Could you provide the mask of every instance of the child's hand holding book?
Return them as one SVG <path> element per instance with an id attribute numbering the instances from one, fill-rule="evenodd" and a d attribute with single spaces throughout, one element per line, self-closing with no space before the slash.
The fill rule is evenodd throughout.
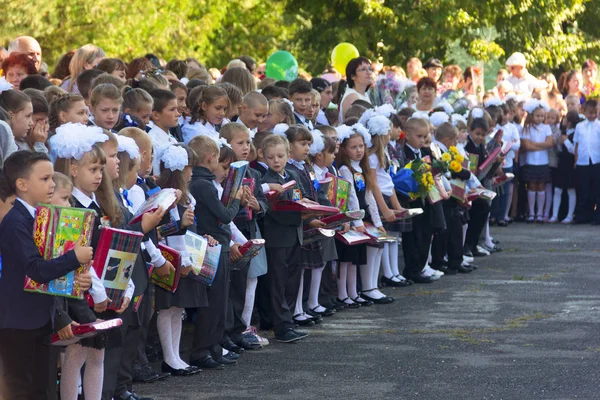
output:
<path id="1" fill-rule="evenodd" d="M 73 250 L 74 250 L 77 259 L 80 264 L 87 264 L 92 261 L 93 257 L 93 251 L 92 247 L 88 246 L 83 246 L 82 243 L 85 237 L 81 236 L 76 242 Z"/>
<path id="2" fill-rule="evenodd" d="M 146 213 L 142 217 L 142 229 L 144 233 L 148 233 L 157 226 L 161 221 L 166 211 L 161 205 L 155 211 Z"/>

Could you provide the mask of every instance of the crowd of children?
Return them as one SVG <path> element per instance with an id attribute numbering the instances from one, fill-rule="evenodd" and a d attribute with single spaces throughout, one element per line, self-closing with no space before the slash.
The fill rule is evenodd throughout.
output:
<path id="1" fill-rule="evenodd" d="M 458 93 L 468 101 L 464 109 L 443 99 L 457 68 L 448 66 L 449 81 L 440 83 L 442 64 L 432 59 L 423 70 L 412 58 L 404 96 L 375 106 L 372 94 L 380 79 L 390 79 L 389 70 L 377 76 L 370 61 L 362 56 L 348 63 L 343 81 L 298 78 L 290 82 L 252 76 L 256 65 L 248 56 L 235 61 L 222 77 L 213 76 L 196 59 L 173 60 L 161 68 L 153 55 L 127 63 L 107 58 L 101 49 L 88 44 L 73 55 L 71 75 L 60 82 L 36 76 L 35 60 L 9 55 L 9 73 L 0 82 L 0 135 L 2 172 L 0 176 L 0 399 L 40 398 L 139 399 L 132 382 L 150 382 L 173 375 L 187 377 L 235 363 L 245 351 L 257 350 L 274 340 L 288 344 L 308 337 L 308 328 L 344 310 L 394 303 L 394 298 L 379 289 L 430 283 L 445 275 L 466 274 L 478 268 L 473 259 L 503 250 L 490 234 L 490 225 L 506 226 L 518 217 L 532 223 L 600 223 L 600 126 L 597 101 L 570 91 L 565 100 L 519 68 L 525 66 L 518 55 L 510 58 L 511 76 L 501 73 L 497 87 L 477 99 L 467 82 Z M 32 239 L 36 205 L 40 203 L 91 209 L 99 215 L 89 245 L 77 242 L 72 250 L 51 261 L 44 260 Z M 89 267 L 103 225 L 142 233 L 143 239 L 122 306 L 108 309 L 110 300 L 94 269 Z M 304 243 L 304 230 L 326 227 L 315 214 L 276 210 L 268 198 L 334 206 L 321 185 L 329 175 L 349 182 L 347 211 L 364 211 L 364 217 L 338 227 L 339 233 L 376 231 L 387 239 L 354 245 L 330 236 Z M 184 235 L 189 231 L 205 237 L 211 246 L 221 245 L 219 267 L 210 287 L 190 277 L 192 260 L 186 257 Z M 439 201 L 401 189 L 400 175 L 415 164 L 453 160 L 448 171 L 437 175 L 434 187 L 441 192 Z M 76 279 L 93 301 L 23 292 L 25 275 L 44 284 L 83 265 L 89 265 Z M 124 322 L 118 329 L 62 347 L 50 347 L 50 334 L 71 340 L 72 326 L 119 317 Z M 180 284 L 174 293 L 152 284 L 145 264 L 151 263 L 157 276 L 168 276 L 176 267 L 157 250 L 160 242 L 182 252 Z M 230 165 L 238 160 L 251 163 L 245 175 L 257 182 L 253 188 L 243 186 L 226 206 L 221 199 Z M 170 209 L 159 208 L 130 224 L 141 204 L 160 188 L 176 189 L 177 201 Z M 249 263 L 239 267 L 240 247 L 250 239 L 264 239 L 266 245 Z M 182 358 L 183 320 L 194 324 L 189 357 Z M 16 83 L 12 69 L 20 65 L 30 75 Z M 250 219 L 239 218 L 246 208 L 253 211 Z M 150 366 L 159 353 L 160 371 Z M 397 217 L 413 210 L 414 218 Z M 167 224 L 175 229 L 156 229 Z"/>

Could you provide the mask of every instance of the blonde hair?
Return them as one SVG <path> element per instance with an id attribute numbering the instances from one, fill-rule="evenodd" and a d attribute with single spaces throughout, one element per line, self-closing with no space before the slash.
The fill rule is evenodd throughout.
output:
<path id="1" fill-rule="evenodd" d="M 239 88 L 244 95 L 257 90 L 256 80 L 253 75 L 249 72 L 244 63 L 240 61 L 244 67 L 238 67 L 228 68 L 222 76 L 221 82 L 228 82 L 233 84 Z"/>
<path id="2" fill-rule="evenodd" d="M 98 105 L 103 99 L 108 99 L 116 101 L 121 104 L 123 100 L 120 90 L 114 85 L 109 83 L 104 83 L 97 86 L 92 90 L 90 98 L 90 104 L 94 107 Z"/>
<path id="3" fill-rule="evenodd" d="M 207 157 L 211 155 L 215 155 L 218 157 L 220 152 L 216 141 L 205 135 L 195 136 L 188 144 L 188 147 L 192 149 L 196 154 L 198 163 L 202 163 L 206 161 Z"/>
<path id="4" fill-rule="evenodd" d="M 435 132 L 435 136 L 436 140 L 440 141 L 447 138 L 454 138 L 452 139 L 458 138 L 459 135 L 458 128 L 453 126 L 450 122 L 445 122 L 438 126 Z"/>
<path id="5" fill-rule="evenodd" d="M 320 94 L 317 90 L 313 89 L 311 91 L 311 97 L 314 103 L 315 102 L 320 102 L 321 96 Z"/>
<path id="6" fill-rule="evenodd" d="M 284 123 L 288 125 L 291 125 L 295 123 L 295 118 L 292 110 L 289 104 L 284 100 L 270 100 L 269 103 L 269 113 L 277 113 L 282 115 L 286 118 L 283 120 L 278 123 Z"/>
<path id="7" fill-rule="evenodd" d="M 244 133 L 249 133 L 247 127 L 241 124 L 234 122 L 230 122 L 222 127 L 219 133 L 220 137 L 225 138 L 229 143 L 237 135 L 235 134 L 246 132 Z"/>
<path id="8" fill-rule="evenodd" d="M 190 68 L 185 76 L 189 79 L 199 79 L 205 82 L 206 84 L 211 85 L 215 82 L 214 81 L 212 77 L 208 71 L 206 69 Z"/>
<path id="9" fill-rule="evenodd" d="M 280 145 L 283 145 L 288 155 L 290 151 L 290 147 L 288 139 L 285 136 L 272 134 L 267 136 L 263 140 L 261 145 L 261 149 L 264 155 L 267 149 Z"/>
<path id="10" fill-rule="evenodd" d="M 48 104 L 50 104 L 58 97 L 67 94 L 67 92 L 59 87 L 57 86 L 49 86 L 45 88 L 44 89 L 44 95 Z"/>
<path id="11" fill-rule="evenodd" d="M 53 180 L 56 186 L 56 189 L 61 188 L 73 188 L 73 184 L 70 177 L 60 172 L 56 171 L 55 171 L 53 176 Z"/>
<path id="12" fill-rule="evenodd" d="M 372 147 L 368 151 L 369 154 L 375 154 L 377 158 L 378 162 L 378 166 L 385 169 L 386 163 L 386 157 L 385 153 L 386 149 L 386 142 L 385 144 L 386 137 L 383 135 L 375 135 L 371 137 Z"/>
<path id="13" fill-rule="evenodd" d="M 147 151 L 152 151 L 153 148 L 151 139 L 146 132 L 136 127 L 128 127 L 119 131 L 119 135 L 125 136 L 130 138 L 134 140 L 140 151 L 140 152 Z"/>
<path id="14" fill-rule="evenodd" d="M 118 190 L 119 189 L 128 189 L 126 186 L 127 176 L 134 168 L 136 171 L 139 165 L 140 158 L 132 158 L 127 151 L 119 151 L 117 156 L 120 162 L 120 168 L 119 177 L 113 181 L 113 187 Z"/>
<path id="15" fill-rule="evenodd" d="M 87 44 L 76 50 L 69 64 L 70 80 L 69 84 L 68 91 L 71 92 L 78 76 L 85 68 L 85 64 L 92 63 L 95 59 L 100 58 L 106 57 L 104 50 L 92 44 Z"/>

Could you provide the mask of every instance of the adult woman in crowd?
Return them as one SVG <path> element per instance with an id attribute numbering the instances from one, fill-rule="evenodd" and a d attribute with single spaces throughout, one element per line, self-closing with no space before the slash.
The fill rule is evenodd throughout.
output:
<path id="1" fill-rule="evenodd" d="M 26 77 L 37 73 L 34 62 L 25 54 L 19 53 L 11 53 L 3 62 L 3 70 L 7 82 L 12 85 L 14 89 L 19 89 L 20 82 Z"/>
<path id="2" fill-rule="evenodd" d="M 365 57 L 358 57 L 351 60 L 346 67 L 346 77 L 348 86 L 345 90 L 339 107 L 340 111 L 339 115 L 340 123 L 344 120 L 346 112 L 355 101 L 360 99 L 372 103 L 366 93 L 373 83 L 374 79 L 373 74 L 373 68 L 370 60 Z"/>

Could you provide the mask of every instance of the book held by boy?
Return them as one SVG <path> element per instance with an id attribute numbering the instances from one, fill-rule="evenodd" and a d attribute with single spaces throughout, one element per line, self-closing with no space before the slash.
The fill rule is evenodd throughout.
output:
<path id="1" fill-rule="evenodd" d="M 119 310 L 123 303 L 125 292 L 132 275 L 144 235 L 140 232 L 136 232 L 108 227 L 103 227 L 101 231 L 100 237 L 97 248 L 95 249 L 93 267 L 98 277 L 102 282 L 105 288 L 107 296 L 111 300 L 108 304 L 107 308 L 111 310 Z M 88 295 L 88 303 L 93 306 L 93 299 Z"/>
<path id="2" fill-rule="evenodd" d="M 226 179 L 223 185 L 222 203 L 226 206 L 229 206 L 233 201 L 237 193 L 240 189 L 242 187 L 244 178 L 249 167 L 249 161 L 237 161 L 230 164 L 230 168 Z"/>
<path id="3" fill-rule="evenodd" d="M 197 280 L 208 286 L 212 285 L 218 269 L 221 250 L 221 246 L 219 245 L 213 247 L 209 247 L 207 239 L 197 234 L 190 231 L 187 231 L 184 237 L 187 255 L 190 256 L 192 263 L 192 271 L 186 276 L 192 279 Z"/>
<path id="4" fill-rule="evenodd" d="M 278 196 L 278 192 L 274 190 L 271 190 L 264 194 L 269 201 L 273 200 L 276 200 Z M 284 192 L 291 189 L 295 186 L 296 186 L 296 180 L 292 180 L 288 182 L 282 185 L 281 185 L 283 189 Z"/>
<path id="5" fill-rule="evenodd" d="M 238 214 L 235 219 L 246 220 L 252 220 L 253 212 L 252 208 L 248 204 L 244 207 L 240 207 Z M 244 178 L 242 182 L 242 186 L 247 186 L 250 190 L 251 193 L 253 193 L 255 188 L 256 180 L 253 178 Z"/>
<path id="6" fill-rule="evenodd" d="M 33 239 L 44 260 L 50 260 L 58 257 L 73 249 L 78 239 L 83 236 L 82 245 L 86 246 L 90 244 L 96 214 L 94 210 L 42 204 L 36 207 L 36 217 L 34 222 Z M 44 284 L 39 283 L 26 276 L 24 286 L 24 291 L 82 299 L 84 294 L 74 278 L 82 273 L 86 266 L 82 266 L 64 276 Z"/>
<path id="7" fill-rule="evenodd" d="M 355 245 L 372 242 L 373 238 L 366 234 L 352 229 L 347 232 L 343 233 L 339 231 L 336 234 L 335 238 L 340 241 L 347 245 Z"/>
<path id="8" fill-rule="evenodd" d="M 329 206 L 324 206 L 310 200 L 306 199 L 302 199 L 297 201 L 282 200 L 278 200 L 272 203 L 272 211 L 289 211 L 300 212 L 303 214 L 311 214 L 315 216 L 315 217 L 331 215 L 339 213 L 339 211 L 337 208 Z"/>

